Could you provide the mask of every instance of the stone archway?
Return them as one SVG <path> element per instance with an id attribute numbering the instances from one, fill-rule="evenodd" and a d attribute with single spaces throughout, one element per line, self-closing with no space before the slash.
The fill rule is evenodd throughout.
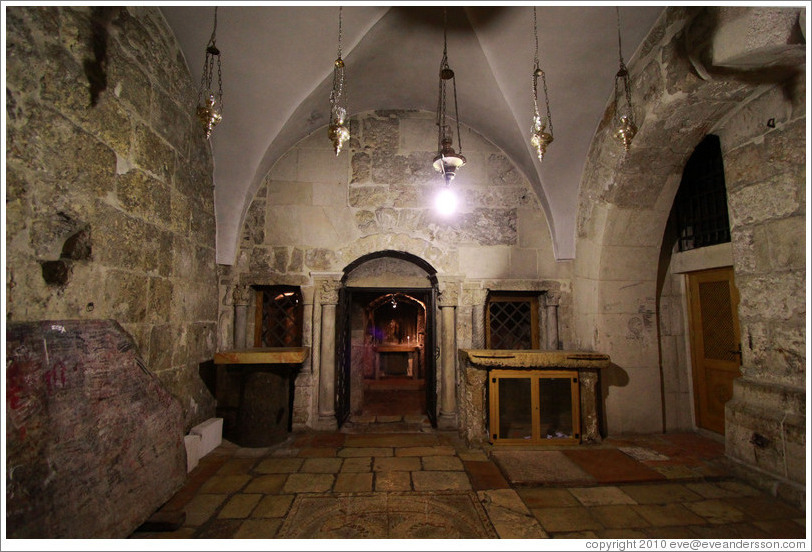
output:
<path id="1" fill-rule="evenodd" d="M 632 75 L 633 100 L 640 130 L 627 154 L 612 136 L 612 105 L 608 107 L 591 146 L 580 189 L 575 270 L 576 335 L 578 347 L 609 353 L 614 364 L 603 379 L 609 433 L 664 431 L 657 307 L 657 268 L 664 230 L 685 162 L 698 142 L 758 88 L 751 74 L 748 79 L 715 67 L 711 48 L 717 36 L 725 33 L 724 14 L 717 8 L 679 8 L 666 9 L 629 67 Z M 766 82 L 775 82 L 776 76 L 768 73 Z"/>
<path id="2" fill-rule="evenodd" d="M 347 420 L 364 423 L 383 420 L 421 423 L 424 416 L 435 426 L 436 414 L 435 320 L 435 302 L 437 283 L 437 270 L 422 258 L 404 251 L 380 250 L 364 254 L 348 264 L 343 271 L 337 315 L 336 372 L 336 413 L 339 424 Z M 405 360 L 403 374 L 386 370 Z M 384 321 L 403 330 L 386 333 Z"/>

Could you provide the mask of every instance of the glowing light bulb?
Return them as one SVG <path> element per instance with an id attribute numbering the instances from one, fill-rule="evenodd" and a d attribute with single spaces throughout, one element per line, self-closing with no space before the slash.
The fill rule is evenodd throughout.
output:
<path id="1" fill-rule="evenodd" d="M 444 187 L 437 195 L 435 199 L 435 207 L 441 216 L 449 216 L 455 213 L 457 208 L 458 200 L 455 194 L 448 187 Z"/>

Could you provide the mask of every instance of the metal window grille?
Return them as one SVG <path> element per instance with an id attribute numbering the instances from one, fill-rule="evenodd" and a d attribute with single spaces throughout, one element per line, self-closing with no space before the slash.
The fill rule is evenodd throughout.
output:
<path id="1" fill-rule="evenodd" d="M 679 251 L 685 251 L 706 246 L 730 242 L 730 234 L 723 164 L 719 138 L 714 135 L 707 135 L 697 147 L 687 162 L 675 201 L 676 218 L 679 236 Z"/>
<path id="2" fill-rule="evenodd" d="M 495 296 L 489 298 L 487 307 L 486 334 L 486 347 L 493 349 L 533 349 L 538 347 L 537 297 Z"/>
<path id="3" fill-rule="evenodd" d="M 259 338 L 257 346 L 264 347 L 302 347 L 303 298 L 299 289 L 285 286 L 273 286 L 258 289 L 259 296 L 257 303 L 261 309 L 259 313 Z"/>

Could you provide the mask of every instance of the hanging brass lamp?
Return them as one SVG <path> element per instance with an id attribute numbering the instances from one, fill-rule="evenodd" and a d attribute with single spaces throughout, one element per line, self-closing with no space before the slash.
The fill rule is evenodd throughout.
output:
<path id="1" fill-rule="evenodd" d="M 198 118 L 203 126 L 206 138 L 210 138 L 213 128 L 222 120 L 223 98 L 221 61 L 221 54 L 216 45 L 217 15 L 217 7 L 215 7 L 213 32 L 207 45 L 197 102 L 198 106 L 196 112 Z M 215 64 L 216 62 L 218 88 L 216 97 L 212 86 Z"/>
<path id="2" fill-rule="evenodd" d="M 632 141 L 638 130 L 634 120 L 634 114 L 631 100 L 631 96 L 629 80 L 629 74 L 622 57 L 621 38 L 619 7 L 616 6 L 619 60 L 619 69 L 615 77 L 614 96 L 614 131 L 613 136 L 624 145 L 624 150 L 628 152 Z"/>
<path id="3" fill-rule="evenodd" d="M 538 157 L 539 161 L 542 161 L 548 146 L 554 141 L 552 122 L 547 89 L 546 77 L 544 71 L 540 68 L 539 55 L 539 47 L 536 12 L 536 8 L 534 5 L 533 12 L 535 46 L 534 67 L 532 78 L 533 105 L 534 111 L 531 127 L 531 144 L 534 148 Z M 539 79 L 541 79 L 543 93 L 543 97 L 546 108 L 546 115 L 542 116 L 539 111 Z"/>
<path id="4" fill-rule="evenodd" d="M 439 74 L 439 88 L 438 105 L 436 117 L 436 123 L 438 127 L 438 152 L 433 161 L 433 166 L 436 171 L 442 174 L 447 185 L 453 180 L 457 170 L 465 164 L 466 160 L 462 153 L 461 139 L 459 122 L 455 75 L 448 63 L 447 50 L 447 13 L 444 7 L 444 47 Z M 454 106 L 454 118 L 456 122 L 458 153 L 453 149 L 453 136 L 447 114 L 447 91 L 449 80 L 451 84 Z"/>
<path id="5" fill-rule="evenodd" d="M 345 142 L 350 139 L 350 134 L 347 124 L 347 111 L 345 77 L 345 64 L 342 58 L 341 42 L 342 40 L 342 7 L 339 7 L 339 28 L 337 58 L 334 63 L 333 83 L 330 95 L 330 121 L 328 129 L 328 136 L 332 143 L 336 156 L 338 156 Z"/>

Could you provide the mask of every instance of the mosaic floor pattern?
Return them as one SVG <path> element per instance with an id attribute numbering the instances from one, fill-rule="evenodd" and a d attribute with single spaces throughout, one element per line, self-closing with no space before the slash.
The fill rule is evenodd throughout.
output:
<path id="1" fill-rule="evenodd" d="M 495 538 L 496 534 L 474 492 L 433 492 L 427 493 L 413 492 L 385 493 L 301 495 L 297 496 L 278 534 L 279 538 L 299 539 L 308 538 L 328 539 L 409 538 L 452 539 Z"/>

